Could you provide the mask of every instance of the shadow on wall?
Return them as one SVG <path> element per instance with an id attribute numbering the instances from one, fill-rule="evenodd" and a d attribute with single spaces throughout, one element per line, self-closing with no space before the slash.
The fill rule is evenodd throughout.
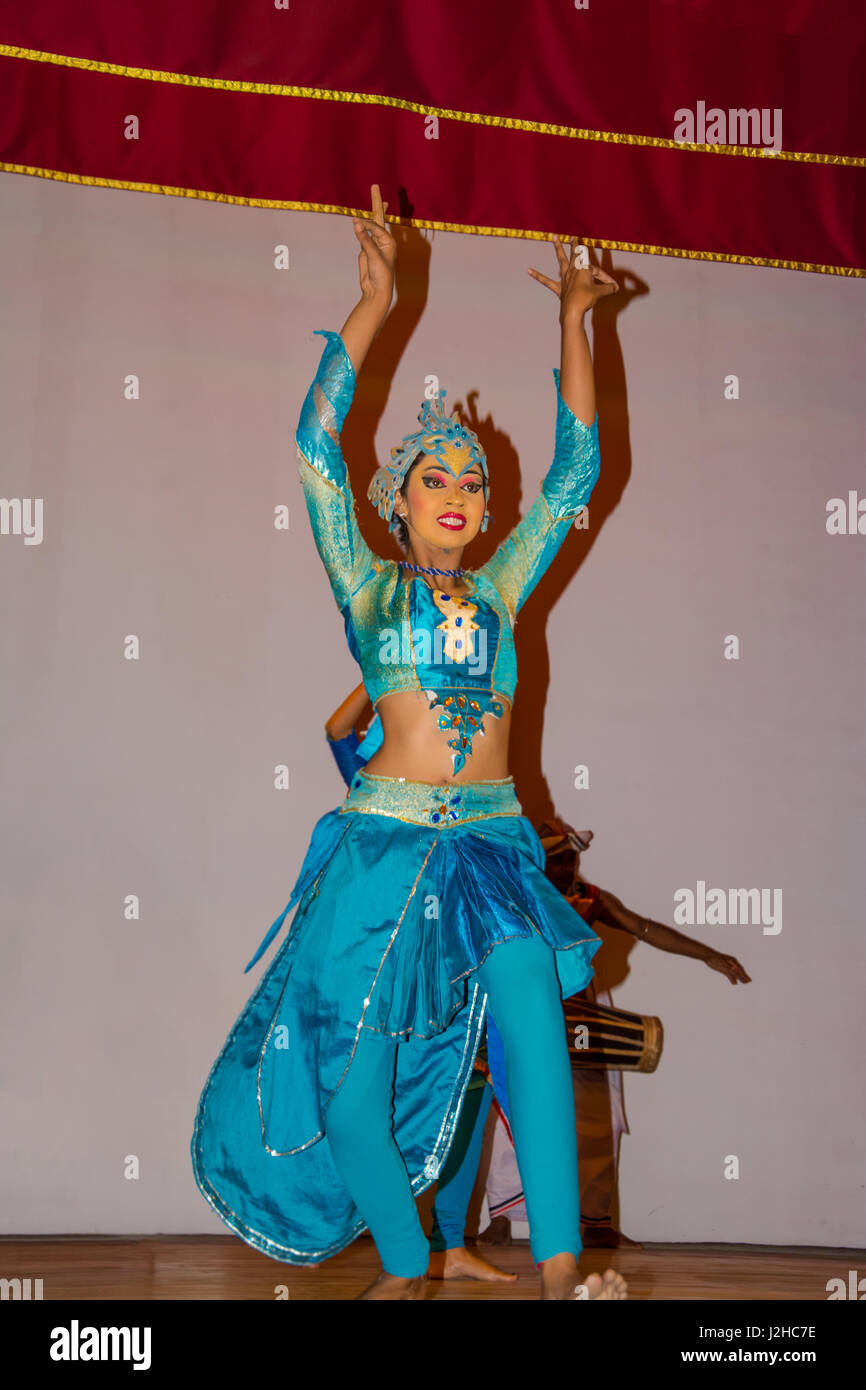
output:
<path id="1" fill-rule="evenodd" d="M 519 676 L 509 759 L 524 813 L 536 825 L 555 812 L 541 761 L 543 721 L 551 669 L 545 636 L 548 613 L 571 583 L 594 543 L 607 516 L 616 508 L 631 474 L 631 461 L 625 369 L 617 331 L 617 319 L 634 298 L 649 292 L 649 287 L 631 272 L 615 272 L 610 251 L 590 254 L 594 262 L 620 281 L 619 294 L 600 300 L 593 317 L 593 345 L 602 468 L 590 505 L 591 529 L 570 536 L 523 609 L 515 631 Z M 378 463 L 373 443 L 399 363 L 427 304 L 432 244 L 417 227 L 393 226 L 397 243 L 396 302 L 366 358 L 356 389 L 355 404 L 341 434 L 345 456 L 351 463 L 356 497 L 362 497 Z M 493 464 L 492 523 L 473 546 L 471 561 L 473 569 L 484 563 L 521 517 L 533 498 L 521 500 L 520 461 L 509 437 L 490 416 L 479 419 L 475 404 L 482 388 L 472 388 L 458 404 L 462 421 L 475 431 Z M 398 554 L 394 541 L 383 537 L 383 523 L 366 508 L 358 508 L 358 524 L 373 552 Z M 399 215 L 410 218 L 414 211 L 404 188 L 400 190 Z"/>

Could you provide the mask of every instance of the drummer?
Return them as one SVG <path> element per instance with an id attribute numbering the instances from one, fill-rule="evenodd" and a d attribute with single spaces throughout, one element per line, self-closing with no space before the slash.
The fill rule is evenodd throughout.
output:
<path id="1" fill-rule="evenodd" d="M 620 1137 L 627 1130 L 622 1099 L 622 1072 L 613 1069 L 574 1068 L 573 1075 L 580 1158 L 582 1240 L 585 1247 L 641 1247 L 615 1227 L 612 1212 L 617 1183 Z M 585 880 L 579 872 L 580 855 L 591 846 L 593 831 L 577 831 L 556 817 L 536 828 L 546 853 L 545 874 L 589 925 L 601 924 L 627 933 L 663 951 L 697 959 L 726 976 L 732 984 L 751 982 L 740 962 L 664 924 L 641 916 L 626 906 L 616 895 Z M 514 1152 L 506 1126 L 499 1124 L 496 1130 L 487 1185 L 488 1203 L 493 1220 L 482 1238 L 490 1244 L 509 1241 L 509 1221 L 527 1220 Z M 488 1061 L 494 1085 L 501 1084 L 502 1060 L 496 1032 L 488 1026 Z M 583 994 L 584 998 L 612 1008 L 610 995 L 593 984 Z"/>

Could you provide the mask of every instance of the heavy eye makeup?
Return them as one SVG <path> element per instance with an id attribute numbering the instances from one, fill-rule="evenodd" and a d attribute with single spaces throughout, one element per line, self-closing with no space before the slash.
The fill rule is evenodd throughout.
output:
<path id="1" fill-rule="evenodd" d="M 424 486 L 431 486 L 437 489 L 446 485 L 446 480 L 442 475 L 434 473 L 424 473 L 423 478 Z M 470 477 L 467 481 L 460 486 L 472 493 L 476 493 L 482 490 L 482 483 L 479 479 Z"/>

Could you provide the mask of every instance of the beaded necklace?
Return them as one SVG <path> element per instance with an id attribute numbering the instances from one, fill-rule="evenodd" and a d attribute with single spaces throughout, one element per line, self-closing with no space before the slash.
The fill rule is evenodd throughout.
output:
<path id="1" fill-rule="evenodd" d="M 433 567 L 427 568 L 412 564 L 405 560 L 397 561 L 398 565 L 417 573 L 436 575 L 451 577 L 460 577 L 469 572 L 463 568 L 451 569 L 441 569 Z"/>

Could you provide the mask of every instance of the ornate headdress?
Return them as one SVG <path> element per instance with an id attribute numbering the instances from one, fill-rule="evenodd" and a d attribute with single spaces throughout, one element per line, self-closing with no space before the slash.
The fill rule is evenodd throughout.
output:
<path id="1" fill-rule="evenodd" d="M 446 466 L 458 478 L 472 466 L 479 466 L 484 477 L 485 509 L 480 530 L 486 531 L 489 519 L 487 503 L 489 496 L 489 483 L 486 456 L 476 434 L 461 424 L 456 407 L 450 418 L 444 413 L 445 390 L 431 399 L 425 399 L 418 417 L 422 428 L 404 438 L 400 445 L 391 449 L 391 462 L 378 468 L 370 484 L 367 494 L 380 515 L 387 520 L 391 531 L 397 531 L 399 519 L 394 512 L 395 491 L 401 487 L 409 469 L 420 454 L 428 454 Z"/>

